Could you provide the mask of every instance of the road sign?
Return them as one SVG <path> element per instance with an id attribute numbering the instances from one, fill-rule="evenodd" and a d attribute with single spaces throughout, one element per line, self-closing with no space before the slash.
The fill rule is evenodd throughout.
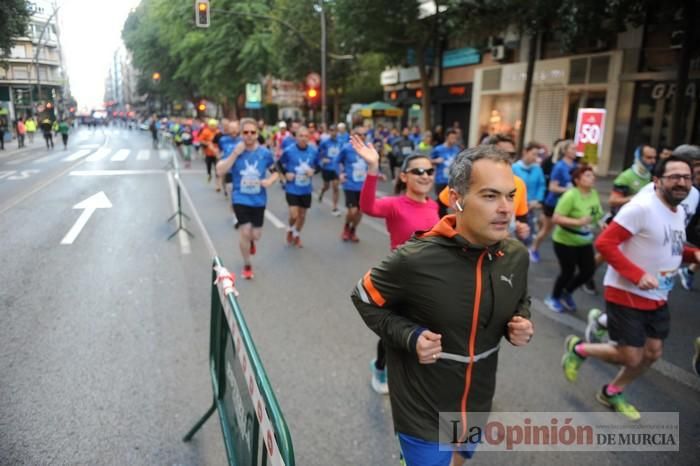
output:
<path id="1" fill-rule="evenodd" d="M 588 108 L 580 108 L 578 113 L 575 136 L 575 141 L 577 154 L 587 163 L 593 165 L 597 164 L 599 158 L 602 151 L 602 147 L 604 136 L 604 128 L 606 109 Z"/>
<path id="2" fill-rule="evenodd" d="M 308 88 L 317 88 L 320 86 L 321 82 L 321 78 L 319 74 L 317 73 L 311 73 L 307 75 L 306 80 L 306 84 Z"/>
<path id="3" fill-rule="evenodd" d="M 262 87 L 260 83 L 246 83 L 246 97 L 245 108 L 250 109 L 258 109 L 262 107 Z"/>

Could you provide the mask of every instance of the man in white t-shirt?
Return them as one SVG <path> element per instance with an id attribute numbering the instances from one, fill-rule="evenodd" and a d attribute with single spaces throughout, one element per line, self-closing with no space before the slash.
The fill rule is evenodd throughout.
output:
<path id="1" fill-rule="evenodd" d="M 677 272 L 683 262 L 700 262 L 700 250 L 685 245 L 685 211 L 680 205 L 690 193 L 692 172 L 690 161 L 682 157 L 672 156 L 660 162 L 655 171 L 653 195 L 637 195 L 619 211 L 611 223 L 596 240 L 595 246 L 609 264 L 604 280 L 606 307 L 610 340 L 616 343 L 585 343 L 573 334 L 566 338 L 566 351 L 562 360 L 565 377 L 572 382 L 576 380 L 580 366 L 588 356 L 622 367 L 618 374 L 598 392 L 596 397 L 599 402 L 631 420 L 640 420 L 640 412 L 624 399 L 623 389 L 646 371 L 662 355 L 663 341 L 668 335 L 670 327 L 670 316 L 667 304 L 668 294 L 673 286 Z"/>

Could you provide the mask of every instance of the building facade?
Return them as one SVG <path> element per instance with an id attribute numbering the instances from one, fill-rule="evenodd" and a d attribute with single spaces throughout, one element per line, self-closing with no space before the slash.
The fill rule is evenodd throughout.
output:
<path id="1" fill-rule="evenodd" d="M 60 45 L 60 30 L 58 13 L 54 4 L 44 0 L 29 2 L 33 12 L 26 36 L 17 38 L 9 56 L 4 58 L 9 65 L 7 69 L 0 67 L 0 104 L 8 113 L 11 120 L 30 115 L 45 114 L 55 115 L 56 109 L 62 109 L 65 98 L 68 94 L 68 86 L 63 64 L 62 51 Z"/>

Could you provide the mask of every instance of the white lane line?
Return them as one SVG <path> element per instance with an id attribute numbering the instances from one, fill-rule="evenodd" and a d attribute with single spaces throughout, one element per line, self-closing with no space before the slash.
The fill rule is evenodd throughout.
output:
<path id="1" fill-rule="evenodd" d="M 188 235 L 185 230 L 180 230 L 178 233 L 179 244 L 180 243 L 181 254 L 185 255 L 191 253 L 191 247 Z M 172 172 L 168 172 L 167 175 L 171 200 L 173 211 L 177 211 L 178 208 L 177 203 L 177 196 L 175 182 Z M 182 223 L 183 228 L 186 228 L 186 220 L 183 218 L 179 219 Z M 177 218 L 173 219 L 177 222 L 178 220 Z"/>
<path id="2" fill-rule="evenodd" d="M 111 151 L 111 149 L 104 147 L 106 148 L 101 148 L 96 151 L 86 159 L 86 160 L 90 162 L 99 161 L 106 157 Z"/>
<path id="3" fill-rule="evenodd" d="M 695 391 L 700 393 L 700 379 L 694 374 L 663 359 L 658 359 L 650 368 L 673 380 L 686 386 Z M 540 314 L 575 331 L 577 334 L 582 335 L 585 333 L 586 323 L 570 315 L 562 313 L 554 313 L 548 310 L 543 302 L 536 298 L 531 298 L 532 304 L 531 308 Z"/>
<path id="4" fill-rule="evenodd" d="M 143 170 L 78 170 L 70 172 L 69 176 L 113 176 L 136 175 L 146 175 L 161 174 L 165 173 L 165 170 L 159 169 L 145 169 Z"/>
<path id="5" fill-rule="evenodd" d="M 98 144 L 84 144 L 79 146 L 80 149 L 94 149 L 100 147 L 100 145 Z"/>
<path id="6" fill-rule="evenodd" d="M 180 186 L 182 195 L 186 200 L 190 207 L 192 216 L 197 224 L 204 240 L 210 259 L 218 255 L 213 242 L 202 220 L 194 203 L 193 202 L 185 185 L 185 184 L 180 177 L 176 181 Z"/>
<path id="7" fill-rule="evenodd" d="M 92 151 L 88 149 L 83 149 L 75 152 L 67 157 L 66 157 L 61 161 L 68 162 L 72 162 L 80 159 L 84 157 Z"/>
<path id="8" fill-rule="evenodd" d="M 271 210 L 266 209 L 264 214 L 265 216 L 276 228 L 281 229 L 285 229 L 286 227 L 284 223 L 270 211 Z"/>
<path id="9" fill-rule="evenodd" d="M 146 150 L 139 150 L 139 152 L 137 154 L 137 160 L 142 161 L 146 161 L 150 159 L 150 150 Z"/>
<path id="10" fill-rule="evenodd" d="M 158 151 L 160 160 L 168 160 L 171 156 L 170 151 L 166 149 L 161 149 L 159 150 Z"/>
<path id="11" fill-rule="evenodd" d="M 115 162 L 118 161 L 125 161 L 128 157 L 130 153 L 130 149 L 120 149 L 112 156 L 111 161 Z"/>

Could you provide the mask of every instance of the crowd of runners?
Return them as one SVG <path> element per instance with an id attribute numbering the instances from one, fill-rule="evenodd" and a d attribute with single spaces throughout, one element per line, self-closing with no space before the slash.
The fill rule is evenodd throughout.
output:
<path id="1" fill-rule="evenodd" d="M 639 145 L 632 166 L 617 176 L 605 208 L 596 186 L 595 168 L 583 162 L 573 140 L 555 140 L 552 149 L 532 141 L 518 154 L 513 138 L 502 134 L 485 136 L 477 147 L 465 148 L 459 129 L 423 133 L 417 128 L 388 129 L 357 126 L 349 129 L 343 124 L 315 127 L 314 123 L 280 122 L 273 127 L 245 117 L 239 121 L 151 121 L 151 129 L 156 146 L 166 132 L 188 167 L 196 153 L 205 159 L 208 183 L 231 200 L 234 225 L 238 232 L 244 279 L 254 279 L 252 260 L 262 233 L 267 196 L 266 190 L 280 182 L 284 190 L 289 213 L 285 240 L 290 247 L 303 248 L 302 233 L 314 196 L 313 177 L 321 174 L 317 201 L 330 194 L 333 216 L 345 216 L 339 240 L 359 243 L 358 228 L 364 214 L 385 219 L 391 254 L 359 280 L 351 298 L 367 325 L 380 337 L 376 357 L 370 362 L 371 385 L 376 392 L 391 395 L 393 416 L 405 464 L 458 464 L 474 451 L 439 451 L 438 415 L 442 412 L 463 412 L 489 410 L 495 387 L 496 356 L 502 336 L 515 346 L 526 345 L 534 335 L 527 284 L 528 267 L 537 267 L 543 242 L 550 237 L 560 270 L 544 303 L 554 313 L 577 311 L 575 293 L 602 294 L 601 309 L 590 309 L 585 335 L 567 337 L 562 365 L 566 379 L 574 383 L 585 359 L 595 358 L 622 368 L 595 396 L 600 403 L 630 420 L 638 420 L 642 414 L 624 397 L 624 389 L 660 358 L 670 327 L 668 295 L 677 281 L 689 291 L 700 259 L 698 209 L 700 181 L 700 147 L 685 145 L 673 149 Z M 376 196 L 379 180 L 393 180 L 394 195 Z M 602 290 L 595 284 L 594 273 L 599 266 L 607 266 Z M 694 370 L 700 373 L 700 337 L 695 341 Z M 426 390 L 427 385 L 441 387 L 434 391 Z M 346 212 L 341 211 L 341 189 Z"/>

